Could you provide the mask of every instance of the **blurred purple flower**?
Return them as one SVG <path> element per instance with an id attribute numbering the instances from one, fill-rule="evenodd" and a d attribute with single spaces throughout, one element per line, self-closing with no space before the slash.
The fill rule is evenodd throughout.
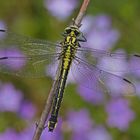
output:
<path id="1" fill-rule="evenodd" d="M 129 67 L 132 73 L 133 74 L 138 77 L 140 77 L 140 57 L 132 57 L 130 58 Z"/>
<path id="2" fill-rule="evenodd" d="M 52 77 L 50 78 L 55 79 L 56 74 L 58 66 L 58 63 L 60 62 L 56 61 L 58 62 L 54 61 L 56 62 L 53 61 L 52 63 L 46 66 L 46 75 Z"/>
<path id="3" fill-rule="evenodd" d="M 21 101 L 23 97 L 21 91 L 20 91 L 16 89 L 15 89 L 13 85 L 9 83 L 3 85 L 1 85 L 0 90 L 0 111 L 9 111 L 16 112 L 18 111 L 21 104 Z"/>
<path id="4" fill-rule="evenodd" d="M 2 21 L 0 21 L 0 29 L 5 29 L 6 27 L 5 23 Z M 0 33 L 0 40 L 4 38 L 5 37 L 3 33 L 1 31 Z"/>
<path id="5" fill-rule="evenodd" d="M 85 16 L 82 22 L 81 30 L 82 32 L 86 32 L 86 33 L 90 32 L 92 28 L 96 28 L 102 30 L 100 29 L 105 30 L 112 28 L 111 27 L 111 21 L 109 17 L 105 15 L 92 16 L 88 15 L 86 16 Z"/>
<path id="6" fill-rule="evenodd" d="M 19 134 L 19 139 L 22 140 L 31 140 L 33 137 L 33 135 L 35 131 L 35 125 L 32 125 L 28 127 L 21 132 Z"/>
<path id="7" fill-rule="evenodd" d="M 135 81 L 136 94 L 136 95 L 140 97 L 140 82 L 139 81 Z"/>
<path id="8" fill-rule="evenodd" d="M 63 140 L 62 133 L 61 134 L 61 129 L 60 129 L 62 121 L 60 120 L 59 119 L 58 124 L 56 128 L 53 133 L 47 131 L 47 129 L 44 130 L 41 136 L 41 139 L 39 140 L 44 140 L 48 139 L 55 140 Z M 35 131 L 35 127 L 36 127 L 34 123 L 33 125 L 31 125 L 19 133 L 18 134 L 19 139 L 22 140 L 31 140 L 33 137 L 33 135 Z"/>
<path id="9" fill-rule="evenodd" d="M 72 12 L 76 7 L 78 3 L 78 1 L 76 0 L 45 0 L 45 5 L 47 9 L 51 12 L 51 14 L 61 20 L 63 20 L 67 18 L 67 17 L 71 15 Z"/>
<path id="10" fill-rule="evenodd" d="M 0 21 L 0 29 L 5 29 L 6 27 L 5 23 L 2 21 Z"/>
<path id="11" fill-rule="evenodd" d="M 71 140 L 88 140 L 88 132 L 83 133 L 82 131 L 81 133 L 79 132 L 77 133 L 73 133 L 72 136 Z"/>
<path id="12" fill-rule="evenodd" d="M 83 109 L 84 110 L 76 111 L 71 111 L 68 113 L 68 117 L 67 118 L 68 124 L 71 129 L 74 133 L 85 133 L 89 131 L 92 127 L 93 122 L 92 121 L 89 115 L 87 110 Z"/>
<path id="13" fill-rule="evenodd" d="M 75 140 L 112 140 L 111 136 L 109 134 L 104 127 L 100 126 L 94 128 L 92 127 L 92 123 L 87 113 L 87 111 L 83 110 L 82 110 L 78 112 L 74 112 L 74 114 L 70 112 L 70 116 L 68 116 L 68 123 L 70 123 L 70 128 L 71 126 L 73 132 L 72 134 L 72 138 L 70 139 Z"/>
<path id="14" fill-rule="evenodd" d="M 96 77 L 96 73 L 93 72 L 95 71 L 88 71 L 88 69 L 84 69 L 83 67 L 83 72 L 82 70 L 83 76 L 81 75 L 79 80 L 77 89 L 79 94 L 84 100 L 93 104 L 98 104 L 103 103 L 104 97 L 101 87 L 99 86 L 99 82 L 97 78 Z"/>
<path id="15" fill-rule="evenodd" d="M 82 84 L 81 83 L 78 87 L 78 92 L 81 97 L 86 101 L 96 105 L 99 104 L 103 103 L 104 99 L 104 96 L 100 88 L 98 86 L 98 89 L 94 89 L 94 86 L 91 90 L 91 88 L 88 88 Z M 93 81 L 92 82 L 91 80 L 92 84 L 94 84 Z"/>
<path id="16" fill-rule="evenodd" d="M 111 22 L 109 17 L 105 15 L 101 15 L 96 17 L 91 17 L 89 16 L 84 19 L 83 23 L 87 23 L 82 25 L 81 30 L 84 30 L 86 33 L 86 29 L 87 30 L 91 32 L 88 32 L 87 37 L 86 36 L 88 45 L 91 48 L 102 50 L 107 50 L 113 47 L 113 46 L 117 41 L 119 37 L 119 32 L 111 27 Z"/>
<path id="17" fill-rule="evenodd" d="M 101 30 L 108 30 L 112 28 L 111 25 L 111 20 L 109 16 L 105 15 L 100 15 L 97 17 L 95 17 L 94 24 L 97 26 L 94 28 Z"/>
<path id="18" fill-rule="evenodd" d="M 30 102 L 28 101 L 24 101 L 24 103 L 23 101 L 19 111 L 20 116 L 24 118 L 24 119 L 28 119 L 29 120 L 33 118 L 35 116 L 36 110 L 35 106 Z"/>
<path id="19" fill-rule="evenodd" d="M 19 136 L 18 138 L 18 132 L 17 134 L 14 130 L 10 129 L 7 129 L 4 133 L 0 133 L 0 140 L 19 140 L 20 139 L 21 140 Z"/>
<path id="20" fill-rule="evenodd" d="M 114 74 L 118 74 L 123 76 L 125 71 L 126 72 L 127 72 L 129 67 L 128 68 L 128 63 L 126 59 L 125 58 L 127 57 L 124 52 L 125 51 L 119 50 L 115 51 L 117 52 L 113 52 L 119 55 L 117 56 L 117 55 L 113 57 L 107 56 L 109 57 L 105 56 L 100 59 L 100 61 L 98 61 L 98 67 L 100 67 L 100 68 L 105 70 L 109 72 L 113 72 Z M 118 54 L 122 54 L 125 56 L 122 56 Z"/>
<path id="21" fill-rule="evenodd" d="M 130 95 L 135 92 L 133 91 L 135 90 L 133 86 L 134 85 L 132 85 L 124 80 L 123 81 L 123 77 L 125 77 L 125 74 L 130 72 L 129 65 L 126 59 L 125 53 L 122 51 L 118 51 L 114 53 L 118 54 L 118 55 L 118 57 L 117 55 L 113 57 L 109 57 L 105 56 L 100 58 L 102 59 L 99 59 L 97 66 L 102 70 L 106 71 L 108 72 L 100 75 L 104 75 L 101 77 L 104 77 L 104 82 L 105 82 L 107 87 L 109 88 L 110 92 L 111 95 L 114 96 L 119 96 L 123 94 L 128 96 L 129 95 Z M 121 55 L 120 56 L 119 54 L 123 54 Z M 114 75 L 119 75 L 117 76 Z M 129 87 L 129 92 L 128 90 Z M 111 73 L 113 74 L 110 74 Z"/>
<path id="22" fill-rule="evenodd" d="M 42 137 L 41 135 L 41 140 L 47 140 L 45 139 L 54 140 L 63 140 L 63 137 L 61 129 L 62 125 L 62 119 L 60 118 L 58 118 L 58 122 L 56 127 L 53 132 L 52 134 L 52 132 L 48 132 L 47 128 L 48 129 L 47 127 L 43 132 Z"/>
<path id="23" fill-rule="evenodd" d="M 94 128 L 88 132 L 84 133 L 76 133 L 72 136 L 72 140 L 112 140 L 112 138 L 104 127 L 98 126 L 100 127 Z"/>
<path id="24" fill-rule="evenodd" d="M 1 64 L 4 68 L 10 70 L 8 69 L 16 71 L 17 70 L 21 69 L 25 64 L 26 60 L 24 59 L 20 59 L 17 58 L 13 59 L 2 59 L 0 62 L 0 66 Z M 24 55 L 20 52 L 22 51 L 20 51 L 14 47 L 12 46 L 11 45 L 9 49 L 1 49 L 0 52 L 0 56 L 3 57 L 24 57 Z"/>
<path id="25" fill-rule="evenodd" d="M 103 126 L 98 126 L 96 127 L 91 131 L 88 133 L 87 140 L 112 140 L 112 137 L 111 136 Z"/>
<path id="26" fill-rule="evenodd" d="M 88 34 L 89 33 L 91 29 L 93 24 L 94 18 L 93 16 L 88 15 L 84 17 L 82 21 L 82 27 L 81 25 L 80 29 L 84 34 Z"/>
<path id="27" fill-rule="evenodd" d="M 135 115 L 133 111 L 129 108 L 129 104 L 127 100 L 123 99 L 113 99 L 107 104 L 106 108 L 107 114 L 108 112 L 108 117 L 107 124 L 111 127 L 116 127 L 121 130 L 123 131 L 127 129 L 128 128 L 130 123 L 135 117 Z"/>

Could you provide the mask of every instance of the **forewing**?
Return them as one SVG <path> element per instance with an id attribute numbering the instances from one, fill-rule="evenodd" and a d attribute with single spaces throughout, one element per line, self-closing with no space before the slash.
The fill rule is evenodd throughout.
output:
<path id="1" fill-rule="evenodd" d="M 41 77 L 46 75 L 47 66 L 54 60 L 58 60 L 61 50 L 61 46 L 59 44 L 55 44 L 47 41 L 36 39 L 34 39 L 16 34 L 11 32 L 7 32 L 4 30 L 0 30 L 0 72 L 17 75 L 17 76 L 26 77 Z"/>
<path id="2" fill-rule="evenodd" d="M 121 52 L 114 52 L 103 50 L 96 49 L 87 47 L 81 47 L 77 50 L 80 52 L 85 53 L 83 54 L 89 53 L 87 54 L 91 53 L 95 56 L 93 57 L 104 57 L 104 56 L 108 57 L 106 56 L 114 58 L 115 59 L 125 59 L 129 57 L 140 57 L 140 55 L 136 54 L 130 54 L 126 55 L 125 53 Z"/>
<path id="3" fill-rule="evenodd" d="M 89 62 L 90 63 L 99 65 L 98 66 L 98 67 L 107 71 L 114 72 L 130 73 L 136 71 L 140 71 L 140 55 L 136 54 L 126 54 L 122 52 L 112 52 L 104 50 L 100 50 L 86 47 L 82 47 L 78 49 L 77 54 L 82 55 L 82 58 Z M 120 67 L 118 68 L 117 66 L 120 66 L 123 65 L 121 69 Z M 138 64 L 133 65 L 134 62 Z M 125 66 L 124 68 L 124 64 L 125 62 Z M 132 62 L 133 59 L 133 63 Z"/>

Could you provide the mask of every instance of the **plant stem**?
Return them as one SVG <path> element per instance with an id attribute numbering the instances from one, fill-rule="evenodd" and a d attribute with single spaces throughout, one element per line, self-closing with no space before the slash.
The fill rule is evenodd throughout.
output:
<path id="1" fill-rule="evenodd" d="M 49 115 L 49 111 L 50 112 L 53 101 L 53 99 L 55 95 L 56 92 L 55 91 L 56 89 L 55 88 L 58 82 L 57 79 L 59 78 L 57 78 L 60 72 L 60 66 L 61 66 L 60 64 L 57 70 L 56 76 L 53 84 L 48 97 L 45 104 L 44 110 L 43 110 L 39 121 L 37 125 L 36 129 L 34 133 L 33 140 L 39 140 L 43 130 L 45 126 L 46 121 Z M 88 5 L 90 1 L 91 0 L 84 0 L 79 12 L 77 17 L 76 18 L 74 22 L 75 25 L 79 27 L 81 26 L 81 22 L 84 16 Z M 61 61 L 58 63 L 61 64 Z"/>

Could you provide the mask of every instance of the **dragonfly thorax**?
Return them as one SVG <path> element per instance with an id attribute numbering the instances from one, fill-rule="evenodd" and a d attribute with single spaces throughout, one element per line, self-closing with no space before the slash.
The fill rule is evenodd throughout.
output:
<path id="1" fill-rule="evenodd" d="M 65 41 L 64 42 L 65 45 L 77 45 L 78 43 L 78 39 L 77 39 L 80 34 L 79 28 L 75 26 L 69 26 L 71 27 L 67 27 L 64 32 Z"/>

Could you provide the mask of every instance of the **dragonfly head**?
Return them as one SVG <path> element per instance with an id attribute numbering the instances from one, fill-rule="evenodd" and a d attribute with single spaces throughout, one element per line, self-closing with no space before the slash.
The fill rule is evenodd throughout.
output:
<path id="1" fill-rule="evenodd" d="M 86 39 L 83 34 L 79 29 L 77 26 L 72 25 L 70 26 L 66 28 L 65 27 L 64 34 L 63 32 L 64 37 L 69 36 L 75 37 L 78 41 L 86 42 Z"/>

